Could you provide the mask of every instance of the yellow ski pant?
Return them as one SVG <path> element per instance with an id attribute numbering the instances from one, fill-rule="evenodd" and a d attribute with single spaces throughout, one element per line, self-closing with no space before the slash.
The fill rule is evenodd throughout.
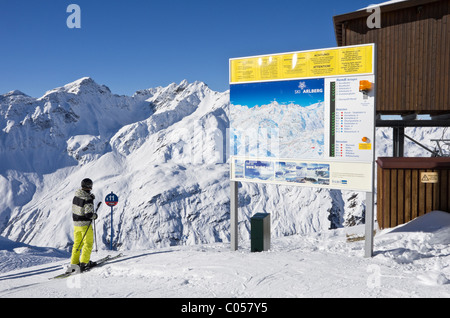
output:
<path id="1" fill-rule="evenodd" d="M 71 264 L 87 263 L 89 262 L 91 253 L 93 248 L 94 238 L 92 225 L 88 226 L 74 226 L 74 244 L 72 249 Z M 80 250 L 81 252 L 81 259 L 80 256 Z"/>

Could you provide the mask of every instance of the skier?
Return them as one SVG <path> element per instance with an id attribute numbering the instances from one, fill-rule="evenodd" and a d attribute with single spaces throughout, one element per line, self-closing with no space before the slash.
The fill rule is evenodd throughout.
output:
<path id="1" fill-rule="evenodd" d="M 93 220 L 97 219 L 97 215 L 94 210 L 94 202 L 95 196 L 91 192 L 93 185 L 92 179 L 86 178 L 81 181 L 81 189 L 76 190 L 72 203 L 72 213 L 74 229 L 74 244 L 72 250 L 71 261 L 71 265 L 67 271 L 75 271 L 78 265 L 81 272 L 96 265 L 95 262 L 90 261 L 90 256 L 92 251 L 94 240 L 93 229 L 91 225 Z M 82 250 L 81 255 L 81 259 L 80 256 L 80 250 Z"/>

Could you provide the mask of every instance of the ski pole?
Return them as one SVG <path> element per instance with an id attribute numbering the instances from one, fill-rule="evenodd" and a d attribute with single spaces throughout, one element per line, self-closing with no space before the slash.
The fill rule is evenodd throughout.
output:
<path id="1" fill-rule="evenodd" d="M 96 236 L 96 227 L 95 218 L 94 221 L 94 238 L 96 249 L 96 253 L 98 252 L 98 248 Z M 100 201 L 97 206 L 96 210 L 96 214 L 102 202 Z"/>
<path id="2" fill-rule="evenodd" d="M 96 249 L 95 251 L 97 254 L 98 250 L 98 249 L 96 237 L 96 228 L 95 219 L 94 221 L 94 238 Z"/>
<path id="3" fill-rule="evenodd" d="M 92 220 L 91 220 L 87 228 L 87 229 L 84 234 L 76 251 L 78 252 L 80 250 L 80 246 L 81 246 L 86 235 L 92 223 Z M 101 204 L 101 202 L 99 202 L 95 211 L 96 214 Z M 95 222 L 95 220 L 93 221 Z M 93 224 L 95 225 L 95 223 Z"/>
<path id="4" fill-rule="evenodd" d="M 80 242 L 80 243 L 76 251 L 78 252 L 80 250 L 80 246 L 81 246 L 86 235 L 92 222 L 92 220 L 91 220 L 87 228 L 87 229 L 84 234 L 81 241 Z"/>

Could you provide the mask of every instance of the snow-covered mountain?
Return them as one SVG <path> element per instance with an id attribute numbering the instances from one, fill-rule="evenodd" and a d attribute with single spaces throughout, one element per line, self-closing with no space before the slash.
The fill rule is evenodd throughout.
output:
<path id="1" fill-rule="evenodd" d="M 13 91 L 0 96 L 0 237 L 33 245 L 68 249 L 72 244 L 71 200 L 83 177 L 94 179 L 93 192 L 99 201 L 112 191 L 119 196 L 119 203 L 114 209 L 114 244 L 122 249 L 144 248 L 174 245 L 229 241 L 229 176 L 227 158 L 229 115 L 229 92 L 214 92 L 201 82 L 186 82 L 138 91 L 132 96 L 117 96 L 106 87 L 87 77 L 49 91 L 40 98 L 33 98 L 19 91 Z M 272 236 L 283 236 L 358 224 L 364 220 L 364 194 L 334 190 L 242 183 L 239 190 L 240 220 L 240 237 L 246 241 L 249 237 L 249 219 L 252 214 L 263 211 L 272 212 Z M 96 226 L 99 248 L 108 248 L 110 239 L 110 208 L 102 204 Z M 377 130 L 377 153 L 383 155 L 389 154 L 391 147 L 390 130 Z M 442 136 L 442 131 L 431 128 L 427 130 L 413 130 L 409 135 L 423 135 L 422 141 Z"/>

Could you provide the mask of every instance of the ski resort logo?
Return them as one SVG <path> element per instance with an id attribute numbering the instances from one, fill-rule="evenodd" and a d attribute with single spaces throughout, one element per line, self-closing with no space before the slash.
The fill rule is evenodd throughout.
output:
<path id="1" fill-rule="evenodd" d="M 323 88 L 307 88 L 306 82 L 304 81 L 300 81 L 298 87 L 299 89 L 294 92 L 296 94 L 307 94 L 318 93 L 322 93 L 324 92 Z"/>

